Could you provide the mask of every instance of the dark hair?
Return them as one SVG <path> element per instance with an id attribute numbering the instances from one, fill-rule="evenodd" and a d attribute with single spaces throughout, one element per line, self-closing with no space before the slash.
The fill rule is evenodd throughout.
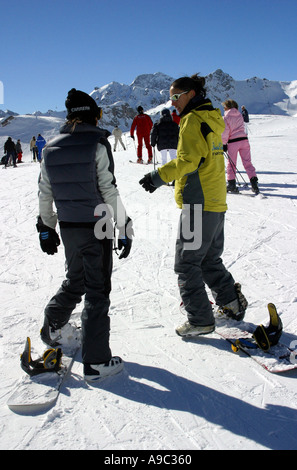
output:
<path id="1" fill-rule="evenodd" d="M 203 99 L 206 96 L 205 79 L 204 77 L 201 77 L 197 74 L 195 74 L 190 77 L 187 77 L 187 76 L 179 78 L 172 83 L 171 87 L 179 89 L 183 91 L 188 91 L 193 90 L 195 91 L 197 96 L 201 96 Z"/>

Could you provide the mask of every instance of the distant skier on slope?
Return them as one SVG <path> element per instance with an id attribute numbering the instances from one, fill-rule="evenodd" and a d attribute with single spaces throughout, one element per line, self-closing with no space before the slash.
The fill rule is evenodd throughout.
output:
<path id="1" fill-rule="evenodd" d="M 248 128 L 249 118 L 249 114 L 247 110 L 243 104 L 241 107 L 241 113 L 243 117 L 245 128 L 246 134 L 248 134 Z"/>
<path id="2" fill-rule="evenodd" d="M 227 191 L 233 192 L 237 192 L 236 182 L 235 177 L 236 173 L 237 155 L 239 151 L 243 164 L 251 183 L 252 189 L 256 194 L 259 193 L 258 180 L 255 169 L 251 161 L 251 155 L 250 146 L 247 135 L 245 131 L 243 118 L 238 109 L 238 104 L 233 100 L 227 100 L 222 103 L 225 113 L 224 112 L 225 129 L 222 135 L 222 139 L 224 146 L 224 150 L 228 151 L 229 157 L 227 167 Z"/>
<path id="3" fill-rule="evenodd" d="M 46 140 L 40 135 L 42 134 L 38 134 L 38 136 L 36 140 L 36 145 L 38 150 L 38 154 L 37 158 L 39 162 L 41 162 L 42 156 L 42 151 L 45 145 L 46 145 Z"/>
<path id="4" fill-rule="evenodd" d="M 17 163 L 22 163 L 22 157 L 23 153 L 21 144 L 20 139 L 18 139 L 16 145 L 17 161 Z"/>
<path id="5" fill-rule="evenodd" d="M 117 126 L 116 125 L 112 132 L 113 135 L 115 139 L 114 145 L 114 149 L 112 150 L 116 151 L 117 146 L 118 142 L 121 144 L 123 149 L 126 150 L 126 149 L 122 140 L 122 130 Z"/>
<path id="6" fill-rule="evenodd" d="M 134 132 L 136 127 L 137 140 L 138 138 L 137 156 L 138 158 L 137 163 L 143 163 L 142 156 L 142 150 L 143 140 L 144 140 L 148 153 L 148 163 L 152 163 L 152 148 L 150 144 L 150 134 L 153 124 L 153 123 L 149 115 L 143 113 L 143 107 L 139 105 L 137 109 L 138 115 L 134 119 L 130 131 L 130 135 L 134 140 Z"/>
<path id="7" fill-rule="evenodd" d="M 6 169 L 8 165 L 10 160 L 10 158 L 13 162 L 13 166 L 16 167 L 17 167 L 16 162 L 16 155 L 17 157 L 16 150 L 16 146 L 14 142 L 12 141 L 11 137 L 8 137 L 8 138 L 4 145 L 4 151 L 6 154 L 5 167 Z"/>
<path id="8" fill-rule="evenodd" d="M 180 117 L 176 112 L 176 110 L 173 110 L 171 114 L 172 118 L 173 121 L 179 125 L 180 123 Z"/>

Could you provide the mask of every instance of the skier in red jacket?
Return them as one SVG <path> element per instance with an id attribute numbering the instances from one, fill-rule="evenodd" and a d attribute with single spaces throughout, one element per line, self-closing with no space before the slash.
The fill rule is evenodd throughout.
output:
<path id="1" fill-rule="evenodd" d="M 152 163 L 152 148 L 150 144 L 150 132 L 152 128 L 153 124 L 152 120 L 148 115 L 143 113 L 143 109 L 141 105 L 137 108 L 138 114 L 134 119 L 130 131 L 130 135 L 134 140 L 134 131 L 136 127 L 137 140 L 138 138 L 137 156 L 138 158 L 137 163 L 143 163 L 142 156 L 142 140 L 144 140 L 148 153 L 148 163 Z"/>
<path id="2" fill-rule="evenodd" d="M 176 112 L 176 110 L 173 110 L 171 114 L 172 116 L 172 120 L 179 125 L 180 123 L 180 117 Z"/>

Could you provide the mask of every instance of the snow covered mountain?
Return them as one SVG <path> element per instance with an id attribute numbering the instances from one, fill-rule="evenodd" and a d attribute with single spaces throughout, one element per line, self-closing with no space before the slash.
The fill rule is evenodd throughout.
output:
<path id="1" fill-rule="evenodd" d="M 115 125 L 119 125 L 123 131 L 129 130 L 132 120 L 136 113 L 136 109 L 140 104 L 152 117 L 153 121 L 158 120 L 160 111 L 164 107 L 172 107 L 169 99 L 169 88 L 174 78 L 158 71 L 152 74 L 144 74 L 137 76 L 130 85 L 123 84 L 114 81 L 101 87 L 95 87 L 90 94 L 103 110 L 103 115 L 101 126 L 111 131 Z M 297 115 L 297 80 L 290 82 L 271 81 L 254 77 L 246 80 L 236 81 L 228 74 L 219 69 L 205 77 L 208 94 L 214 105 L 222 110 L 221 102 L 229 98 L 236 100 L 240 106 L 245 105 L 250 114 Z M 46 113 L 35 112 L 34 117 L 48 117 L 65 119 L 66 114 L 64 110 L 59 112 L 50 110 Z M 8 116 L 17 114 L 10 111 L 0 111 L 1 122 Z"/>
<path id="2" fill-rule="evenodd" d="M 168 101 L 169 93 L 169 88 L 174 78 L 161 73 L 139 75 L 129 86 L 117 82 L 113 82 L 100 88 L 96 87 L 90 94 L 103 109 L 103 124 L 108 128 L 117 124 L 121 126 L 123 130 L 128 130 L 136 111 L 137 106 L 142 105 L 154 119 L 159 117 L 159 112 L 164 106 L 170 107 L 172 102 Z M 236 100 L 239 105 L 245 105 L 249 112 L 253 114 L 295 115 L 297 111 L 297 80 L 292 82 L 280 82 L 261 79 L 256 77 L 241 81 L 237 81 L 219 69 L 205 77 L 208 94 L 214 105 L 222 110 L 221 102 L 229 98 Z"/>

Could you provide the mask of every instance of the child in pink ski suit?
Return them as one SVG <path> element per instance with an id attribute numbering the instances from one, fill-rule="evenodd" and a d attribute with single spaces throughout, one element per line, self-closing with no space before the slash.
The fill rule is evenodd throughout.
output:
<path id="1" fill-rule="evenodd" d="M 251 157 L 250 146 L 247 135 L 245 131 L 244 122 L 242 115 L 238 110 L 238 104 L 232 100 L 228 100 L 222 103 L 225 113 L 224 112 L 225 129 L 222 135 L 223 146 L 228 146 L 228 153 L 229 157 L 227 167 L 227 181 L 228 179 L 227 191 L 237 192 L 235 177 L 236 173 L 237 154 L 239 153 L 244 167 L 250 180 L 252 186 L 252 190 L 256 193 L 260 192 L 257 184 L 258 180 L 255 169 L 251 161 Z"/>

